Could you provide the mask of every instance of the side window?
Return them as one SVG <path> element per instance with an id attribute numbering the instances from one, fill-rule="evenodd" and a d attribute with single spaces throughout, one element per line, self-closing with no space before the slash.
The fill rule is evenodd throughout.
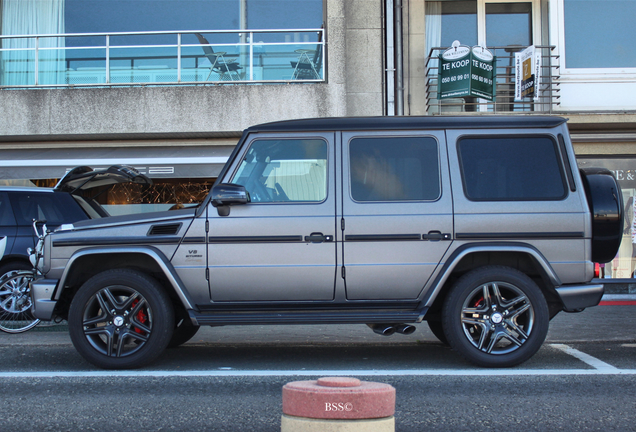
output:
<path id="1" fill-rule="evenodd" d="M 460 138 L 458 145 L 465 194 L 470 199 L 476 201 L 518 201 L 557 200 L 565 198 L 567 192 L 556 142 L 551 137 L 545 136 L 525 137 L 513 136 L 483 137 Z"/>
<path id="2" fill-rule="evenodd" d="M 251 201 L 259 203 L 286 202 L 320 202 L 325 200 L 327 196 L 327 143 L 320 139 L 262 139 L 254 141 L 251 145 L 232 180 L 232 183 L 243 185 L 250 194 Z"/>
<path id="3" fill-rule="evenodd" d="M 14 226 L 16 223 L 8 197 L 7 193 L 0 193 L 0 226 Z"/>
<path id="4" fill-rule="evenodd" d="M 438 148 L 437 140 L 429 137 L 380 137 L 376 138 L 354 138 L 349 145 L 351 198 L 359 202 L 380 201 L 408 201 L 435 200 L 439 198 L 441 193 Z"/>

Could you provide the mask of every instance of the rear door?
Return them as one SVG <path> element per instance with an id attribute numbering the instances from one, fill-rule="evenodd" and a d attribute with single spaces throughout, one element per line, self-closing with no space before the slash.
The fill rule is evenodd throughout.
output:
<path id="1" fill-rule="evenodd" d="M 346 294 L 347 300 L 414 300 L 418 297 L 450 245 L 453 237 L 452 195 L 449 186 L 447 157 L 443 132 L 392 133 L 378 134 L 348 132 L 342 134 L 343 152 L 343 177 L 342 226 L 344 235 L 343 254 Z"/>

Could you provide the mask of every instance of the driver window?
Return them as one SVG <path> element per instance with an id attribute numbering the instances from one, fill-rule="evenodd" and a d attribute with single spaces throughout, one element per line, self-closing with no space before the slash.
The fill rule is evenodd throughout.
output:
<path id="1" fill-rule="evenodd" d="M 243 185 L 250 194 L 251 202 L 258 203 L 287 202 L 320 202 L 326 200 L 327 182 L 327 144 L 324 140 L 316 139 L 262 139 L 253 141 L 231 182 L 236 184 Z"/>

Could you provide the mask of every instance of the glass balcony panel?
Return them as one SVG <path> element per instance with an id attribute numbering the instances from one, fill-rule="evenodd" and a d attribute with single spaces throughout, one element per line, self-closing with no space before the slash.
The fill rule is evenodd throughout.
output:
<path id="1" fill-rule="evenodd" d="M 93 84 L 97 84 L 106 83 L 106 49 L 93 49 L 67 48 L 65 61 L 66 65 L 66 84 L 72 85 Z"/>
<path id="2" fill-rule="evenodd" d="M 156 84 L 245 82 L 320 81 L 324 79 L 322 39 L 321 31 L 293 32 L 278 31 L 270 33 L 261 31 L 257 32 L 187 33 L 152 34 L 140 35 L 103 35 L 14 38 L 3 38 L 0 51 L 2 66 L 0 85 L 38 86 L 43 85 L 74 85 L 111 84 L 118 85 L 152 83 Z M 23 46 L 11 47 L 10 39 L 18 40 Z M 153 41 L 144 38 L 155 36 L 162 37 Z M 37 61 L 35 65 L 36 41 L 38 41 Z M 158 42 L 173 40 L 165 45 Z M 149 45 L 137 45 L 133 43 L 149 43 Z M 36 65 L 39 76 L 35 80 Z M 230 38 L 232 42 L 221 42 Z"/>
<path id="3" fill-rule="evenodd" d="M 178 67 L 177 62 L 177 47 L 110 47 L 110 83 L 168 83 L 177 82 Z"/>
<path id="4" fill-rule="evenodd" d="M 0 85 L 8 85 L 6 86 L 21 85 L 30 86 L 35 85 L 35 48 L 24 47 L 6 48 L 12 46 L 7 43 L 5 38 L 3 45 L 4 49 L 0 49 L 0 69 L 2 73 L 0 81 Z"/>

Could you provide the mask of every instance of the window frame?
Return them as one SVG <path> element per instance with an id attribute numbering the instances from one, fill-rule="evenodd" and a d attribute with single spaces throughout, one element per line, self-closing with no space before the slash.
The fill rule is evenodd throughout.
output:
<path id="1" fill-rule="evenodd" d="M 441 157 L 441 150 L 440 141 L 434 135 L 382 135 L 372 134 L 370 135 L 359 135 L 353 136 L 348 140 L 346 149 L 347 151 L 347 172 L 348 176 L 347 180 L 349 189 L 348 194 L 351 201 L 357 204 L 398 203 L 430 203 L 439 201 L 442 197 L 443 191 Z M 437 155 L 437 165 L 438 169 L 437 176 L 438 196 L 433 199 L 414 199 L 392 200 L 367 200 L 363 201 L 357 200 L 353 197 L 352 171 L 351 167 L 351 145 L 354 140 L 359 139 L 401 139 L 399 138 L 414 139 L 430 139 L 434 141 Z"/>
<path id="2" fill-rule="evenodd" d="M 323 199 L 319 201 L 265 201 L 259 202 L 250 200 L 249 205 L 293 205 L 302 204 L 319 205 L 328 201 L 329 197 L 329 168 L 331 163 L 330 156 L 330 143 L 325 137 L 317 136 L 276 136 L 265 135 L 261 136 L 256 136 L 245 146 L 245 150 L 238 157 L 234 168 L 228 177 L 230 182 L 234 183 L 241 167 L 254 143 L 261 141 L 303 141 L 314 140 L 324 142 L 326 152 L 325 177 L 325 195 Z M 248 192 L 250 191 L 246 188 Z"/>
<path id="3" fill-rule="evenodd" d="M 567 68 L 566 57 L 567 47 L 565 37 L 565 11 L 564 0 L 550 0 L 550 8 L 553 12 L 550 15 L 550 29 L 552 35 L 556 35 L 557 41 L 558 53 L 561 57 L 560 70 L 560 74 L 565 78 L 583 78 L 592 79 L 600 83 L 613 81 L 618 78 L 625 79 L 636 79 L 636 67 L 600 68 Z"/>

